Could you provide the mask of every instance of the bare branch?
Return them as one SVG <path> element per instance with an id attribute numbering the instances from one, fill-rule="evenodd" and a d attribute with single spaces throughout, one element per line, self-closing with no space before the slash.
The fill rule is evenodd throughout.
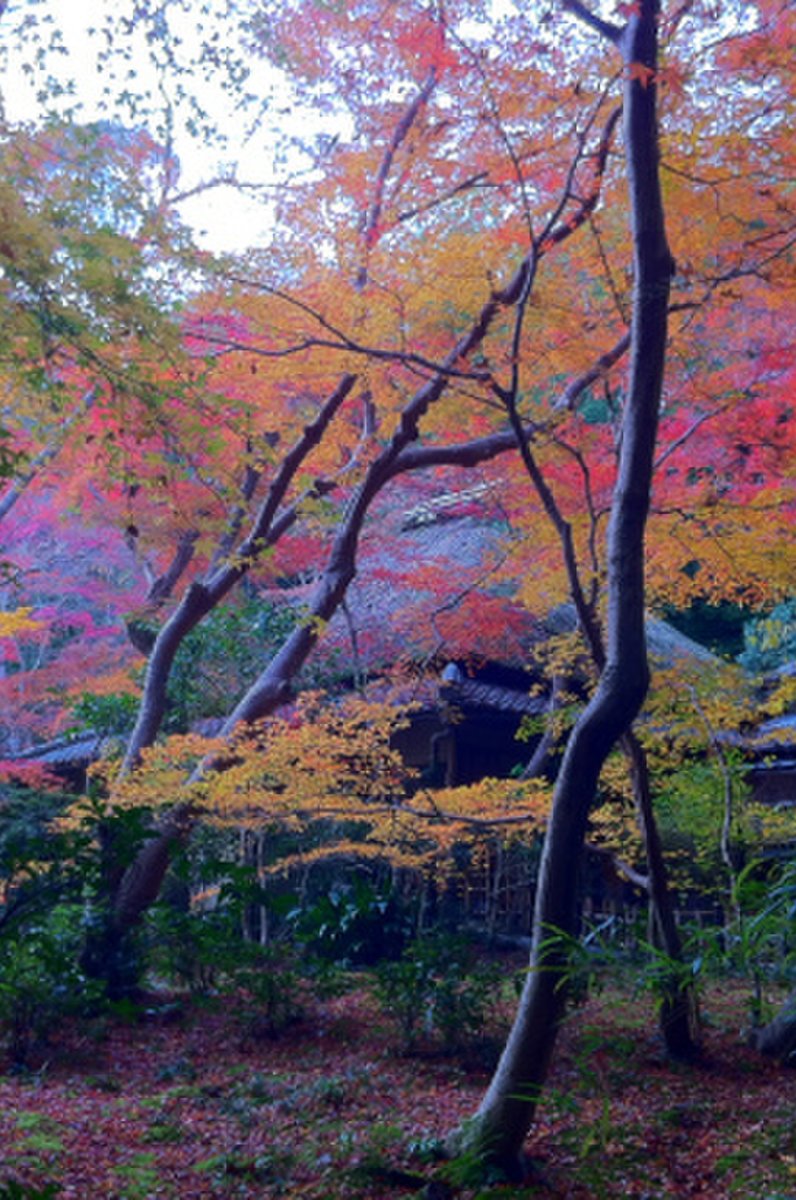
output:
<path id="1" fill-rule="evenodd" d="M 356 286 L 361 290 L 366 286 L 368 279 L 368 258 L 370 250 L 378 238 L 384 202 L 384 196 L 388 178 L 396 155 L 409 134 L 418 116 L 429 100 L 437 83 L 437 70 L 432 66 L 421 88 L 407 108 L 395 129 L 386 149 L 377 173 L 375 183 L 374 196 L 368 211 L 363 216 L 361 231 L 364 237 L 365 257 L 357 275 Z"/>
<path id="2" fill-rule="evenodd" d="M 355 383 L 355 377 L 346 374 L 322 407 L 314 422 L 307 425 L 299 439 L 285 457 L 252 523 L 250 533 L 237 549 L 234 559 L 220 565 L 201 582 L 194 581 L 169 619 L 159 632 L 148 663 L 144 692 L 135 728 L 128 743 L 121 774 L 126 774 L 137 764 L 142 750 L 153 741 L 159 730 L 165 707 L 167 682 L 176 653 L 185 637 L 232 589 L 274 540 L 273 522 L 288 489 L 306 457 L 318 444 Z"/>
<path id="3" fill-rule="evenodd" d="M 612 367 L 625 355 L 630 345 L 630 333 L 626 332 L 612 348 L 601 355 L 594 365 L 569 385 L 555 406 L 556 410 L 563 409 L 571 412 L 581 395 L 594 383 L 604 378 Z"/>
<path id="4" fill-rule="evenodd" d="M 396 464 L 396 473 L 423 469 L 427 467 L 447 465 L 465 467 L 474 466 L 492 459 L 516 446 L 516 434 L 510 429 L 458 444 L 419 446 L 406 447 Z M 629 335 L 623 335 L 613 347 L 599 358 L 595 364 L 571 382 L 562 395 L 552 406 L 554 411 L 574 408 L 581 395 L 623 357 L 629 346 Z M 537 422 L 527 422 L 521 425 L 524 438 L 529 440 L 537 436 L 543 429 Z"/>
<path id="5" fill-rule="evenodd" d="M 622 27 L 604 20 L 594 13 L 580 0 L 562 0 L 562 5 L 565 10 L 570 12 L 585 24 L 616 45 L 620 42 L 623 31 Z"/>
<path id="6" fill-rule="evenodd" d="M 186 531 L 180 537 L 171 562 L 166 570 L 152 582 L 147 597 L 147 606 L 158 607 L 171 595 L 176 584 L 192 560 L 198 533 L 194 531 Z"/>
<path id="7" fill-rule="evenodd" d="M 640 872 L 608 848 L 590 841 L 586 841 L 583 846 L 588 852 L 607 860 L 616 871 L 624 876 L 635 886 L 649 894 L 650 888 L 650 877 Z"/>

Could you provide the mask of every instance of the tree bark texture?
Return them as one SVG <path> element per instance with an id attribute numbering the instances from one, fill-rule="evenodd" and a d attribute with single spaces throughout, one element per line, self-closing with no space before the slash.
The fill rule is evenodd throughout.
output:
<path id="1" fill-rule="evenodd" d="M 654 815 L 647 758 L 643 747 L 629 730 L 622 739 L 622 747 L 629 762 L 635 803 L 647 860 L 649 901 L 655 941 L 668 960 L 667 968 L 661 986 L 659 1023 L 669 1056 L 682 1061 L 690 1061 L 699 1054 L 698 1029 L 698 1009 L 694 983 L 684 973 L 681 941 L 674 914 L 661 841 Z"/>
<path id="2" fill-rule="evenodd" d="M 796 988 L 787 997 L 778 1013 L 767 1025 L 753 1031 L 748 1042 L 762 1054 L 779 1059 L 790 1066 L 796 1064 Z"/>
<path id="3" fill-rule="evenodd" d="M 576 934 L 576 872 L 601 769 L 614 744 L 625 734 L 643 702 L 649 679 L 644 624 L 644 531 L 649 504 L 666 352 L 668 298 L 673 264 L 666 237 L 658 167 L 656 92 L 658 1 L 641 0 L 623 29 L 599 24 L 621 50 L 625 67 L 624 124 L 634 264 L 634 283 L 630 378 L 623 420 L 619 467 L 610 516 L 607 565 L 608 609 L 606 661 L 596 691 L 571 732 L 558 776 L 540 870 L 535 909 L 530 967 L 509 1039 L 476 1117 L 453 1138 L 516 1177 L 522 1170 L 522 1149 L 547 1072 L 565 1006 L 568 941 Z M 581 17 L 589 11 L 577 4 Z"/>

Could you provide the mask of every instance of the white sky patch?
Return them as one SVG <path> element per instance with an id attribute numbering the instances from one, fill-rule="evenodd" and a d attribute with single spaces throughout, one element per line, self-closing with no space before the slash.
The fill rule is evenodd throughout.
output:
<path id="1" fill-rule="evenodd" d="M 130 0 L 93 0 L 89 3 L 65 3 L 61 0 L 16 0 L 5 14 L 4 27 L 22 32 L 6 38 L 0 63 L 0 88 L 5 116 L 10 125 L 42 122 L 48 114 L 70 114 L 78 121 L 106 120 L 146 128 L 161 145 L 170 139 L 181 166 L 180 193 L 196 193 L 179 203 L 180 212 L 201 245 L 216 252 L 235 251 L 268 244 L 273 217 L 267 193 L 280 181 L 276 161 L 278 134 L 295 125 L 296 135 L 307 134 L 307 121 L 293 111 L 288 83 L 262 59 L 251 63 L 259 95 L 252 97 L 244 83 L 238 97 L 225 85 L 224 71 L 195 67 L 202 39 L 190 10 L 202 7 L 192 1 L 181 11 L 179 3 L 169 7 L 174 53 L 191 73 L 182 77 L 171 71 L 161 43 L 148 38 L 144 24 L 127 33 L 123 27 L 135 9 Z M 181 85 L 194 95 L 208 114 L 208 124 L 224 134 L 224 143 L 205 138 L 202 123 L 179 93 Z M 250 187 L 242 189 L 227 185 L 196 191 L 201 185 L 217 179 L 238 178 Z M 43 61 L 49 82 L 37 61 L 37 46 L 50 44 Z M 219 30 L 230 29 L 219 13 Z M 166 119 L 170 104 L 173 120 Z"/>

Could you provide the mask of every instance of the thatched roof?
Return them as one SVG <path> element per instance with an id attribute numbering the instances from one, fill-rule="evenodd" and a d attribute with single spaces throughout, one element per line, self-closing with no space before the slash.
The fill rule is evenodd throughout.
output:
<path id="1" fill-rule="evenodd" d="M 344 611 L 334 618 L 319 649 L 321 655 L 354 657 L 354 644 L 360 666 L 373 671 L 403 660 L 420 661 L 474 658 L 499 662 L 520 669 L 526 664 L 529 645 L 544 635 L 539 621 L 512 600 L 512 587 L 497 574 L 504 556 L 505 525 L 470 516 L 415 523 L 386 540 L 374 539 L 364 545 L 356 578 L 349 588 Z"/>
<path id="2" fill-rule="evenodd" d="M 790 758 L 796 754 L 796 713 L 781 715 L 762 723 L 742 741 L 744 746 L 756 755 L 776 757 L 780 759 L 779 766 L 783 765 L 783 756 Z M 796 767 L 796 759 L 791 765 Z"/>
<path id="3" fill-rule="evenodd" d="M 90 732 L 74 737 L 62 737 L 30 748 L 15 755 L 13 761 L 24 762 L 36 762 L 57 770 L 77 770 L 84 769 L 100 757 L 107 739 Z"/>
<path id="4" fill-rule="evenodd" d="M 465 679 L 460 682 L 445 685 L 441 691 L 442 699 L 446 702 L 462 708 L 490 709 L 520 716 L 537 715 L 545 711 L 548 705 L 546 698 L 516 689 L 494 684 L 480 682 L 476 679 Z"/>
<path id="5" fill-rule="evenodd" d="M 404 512 L 400 527 L 387 539 L 376 539 L 364 548 L 359 573 L 350 588 L 344 612 L 333 619 L 319 648 L 320 656 L 334 661 L 336 670 L 343 673 L 347 662 L 353 670 L 377 675 L 407 661 L 431 669 L 432 676 L 413 697 L 426 711 L 442 706 L 521 717 L 543 713 L 549 701 L 545 694 L 531 690 L 533 649 L 554 634 L 574 631 L 576 623 L 572 604 L 560 605 L 541 620 L 513 600 L 517 585 L 502 571 L 508 529 L 505 522 L 476 515 L 455 516 L 448 505 L 426 505 Z M 650 617 L 647 622 L 650 656 L 661 665 L 683 660 L 713 665 L 719 662 L 712 653 L 663 621 Z"/>
<path id="6" fill-rule="evenodd" d="M 317 648 L 321 666 L 332 667 L 337 675 L 380 674 L 401 663 L 431 667 L 431 677 L 406 686 L 409 697 L 428 710 L 441 704 L 519 717 L 541 713 L 547 705 L 546 696 L 531 692 L 530 651 L 551 635 L 575 629 L 573 606 L 561 605 L 540 621 L 515 601 L 511 577 L 501 573 L 509 530 L 505 522 L 485 512 L 473 513 L 481 494 L 478 488 L 455 494 L 455 505 L 446 493 L 441 502 L 393 512 L 393 527 L 386 536 L 379 524 L 363 542 L 359 568 L 343 609 L 333 620 Z M 63 738 L 32 749 L 18 759 L 39 761 L 57 770 L 80 770 L 103 753 L 103 738 L 88 734 L 73 738 Z M 710 652 L 660 620 L 650 618 L 647 623 L 650 654 L 667 664 L 680 657 L 710 664 L 717 661 Z M 312 587 L 308 584 L 274 593 L 275 599 L 300 607 L 310 599 Z M 458 675 L 433 678 L 446 664 L 459 664 Z M 457 503 L 461 502 L 467 511 L 462 515 Z"/>
<path id="7" fill-rule="evenodd" d="M 720 660 L 708 649 L 679 631 L 665 621 L 648 615 L 646 619 L 647 643 L 649 655 L 660 665 L 671 666 L 678 661 L 702 662 L 706 665 L 718 665 Z M 556 607 L 544 620 L 544 625 L 550 634 L 573 632 L 576 626 L 575 609 L 570 603 Z"/>
<path id="8" fill-rule="evenodd" d="M 576 618 L 572 604 L 560 605 L 540 620 L 513 599 L 518 583 L 503 571 L 509 532 L 506 522 L 473 515 L 452 516 L 445 508 L 438 513 L 423 508 L 423 517 L 404 524 L 388 538 L 376 538 L 364 545 L 357 576 L 349 589 L 344 611 L 334 618 L 319 649 L 320 655 L 356 659 L 360 668 L 373 672 L 400 661 L 488 661 L 519 670 L 527 668 L 530 649 L 553 634 L 574 631 Z M 718 661 L 710 651 L 658 618 L 647 617 L 649 654 L 659 663 L 669 665 L 680 659 L 715 665 Z"/>

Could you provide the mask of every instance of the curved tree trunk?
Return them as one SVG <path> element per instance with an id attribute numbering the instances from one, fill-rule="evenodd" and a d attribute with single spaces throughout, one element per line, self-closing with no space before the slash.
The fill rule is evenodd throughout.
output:
<path id="1" fill-rule="evenodd" d="M 446 458 L 446 448 L 437 457 L 433 446 L 425 456 L 404 455 L 418 438 L 423 417 L 445 392 L 451 373 L 481 345 L 498 313 L 517 301 L 528 269 L 524 262 L 504 290 L 492 296 L 464 336 L 454 345 L 438 373 L 419 388 L 404 407 L 392 438 L 371 463 L 349 504 L 305 620 L 294 629 L 225 721 L 221 736 L 230 737 L 238 725 L 267 717 L 289 698 L 291 683 L 316 646 L 321 630 L 339 608 L 356 573 L 358 543 L 373 499 L 398 475 Z M 142 750 L 153 742 L 163 720 L 170 669 L 182 640 L 245 573 L 247 561 L 265 546 L 273 544 L 294 510 L 289 507 L 280 516 L 279 509 L 288 485 L 310 447 L 315 446 L 355 380 L 347 375 L 285 460 L 254 522 L 253 530 L 239 548 L 232 564 L 220 566 L 206 583 L 191 583 L 182 601 L 158 635 L 148 667 L 143 701 L 122 768 L 123 774 L 138 764 Z M 112 902 L 113 924 L 120 932 L 136 924 L 157 897 L 174 847 L 190 833 L 194 815 L 190 803 L 176 804 L 124 874 Z M 514 443 L 511 434 L 504 438 L 489 438 L 461 445 L 458 460 L 465 464 L 474 452 L 478 461 L 505 451 Z"/>
<path id="2" fill-rule="evenodd" d="M 576 933 L 576 866 L 580 861 L 589 809 L 594 799 L 600 771 L 614 744 L 629 728 L 644 699 L 649 679 L 644 622 L 644 532 L 652 482 L 654 452 L 666 352 L 668 298 L 673 265 L 665 234 L 658 166 L 655 72 L 657 68 L 658 0 L 640 0 L 622 30 L 592 16 L 578 0 L 566 5 L 594 25 L 621 49 L 626 69 L 624 121 L 635 273 L 629 390 L 623 420 L 618 476 L 612 504 L 608 540 L 608 634 L 606 663 L 596 691 L 572 731 L 558 776 L 542 859 L 535 909 L 531 962 L 512 1031 L 486 1095 L 475 1117 L 454 1135 L 454 1143 L 468 1146 L 515 1177 L 522 1172 L 522 1149 L 548 1069 L 565 1004 L 569 941 Z"/>
<path id="3" fill-rule="evenodd" d="M 203 581 L 192 582 L 167 622 L 163 625 L 152 645 L 147 668 L 143 695 L 136 723 L 128 743 L 121 773 L 127 773 L 138 764 L 142 751 L 153 743 L 161 727 L 166 708 L 168 683 L 176 654 L 185 639 L 207 614 L 219 605 L 247 573 L 250 567 L 270 547 L 276 543 L 295 518 L 295 506 L 283 506 L 288 489 L 310 453 L 321 441 L 355 383 L 355 376 L 346 374 L 322 407 L 315 420 L 306 426 L 295 444 L 285 456 L 252 523 L 249 533 L 236 549 L 235 557 L 210 569 Z M 323 480 L 316 485 L 323 488 Z"/>
<path id="4" fill-rule="evenodd" d="M 315 594 L 308 620 L 295 629 L 225 722 L 222 736 L 229 736 L 237 724 L 267 717 L 289 697 L 291 682 L 317 643 L 320 629 L 342 604 L 355 571 L 359 537 L 371 503 L 386 485 L 403 473 L 437 465 L 473 466 L 513 449 L 516 441 L 512 430 L 452 445 L 416 446 L 422 420 L 447 389 L 449 381 L 481 346 L 499 315 L 519 303 L 540 254 L 535 251 L 522 261 L 505 287 L 493 293 L 435 373 L 415 393 L 402 409 L 394 434 L 372 462 L 349 505 Z M 246 539 L 238 546 L 233 562 L 219 565 L 203 582 L 193 583 L 155 640 L 148 666 L 143 700 L 122 768 L 123 773 L 136 767 L 142 751 L 154 741 L 164 717 L 168 679 L 177 650 L 184 638 L 235 585 L 262 549 L 272 545 L 295 518 L 296 504 L 282 506 L 289 485 L 308 452 L 317 444 L 355 380 L 347 375 L 283 461 Z M 191 831 L 192 811 L 189 804 L 181 804 L 163 819 L 152 839 L 124 875 L 113 903 L 116 924 L 125 928 L 137 922 L 158 893 L 173 847 Z M 567 393 L 574 397 L 626 352 L 625 336 L 569 388 Z M 577 217 L 551 233 L 552 243 L 562 241 L 583 224 L 599 198 L 599 185 L 582 203 Z M 613 115 L 608 121 L 599 153 L 600 181 L 616 121 Z M 320 480 L 314 485 L 322 495 L 328 488 L 328 481 Z"/>

